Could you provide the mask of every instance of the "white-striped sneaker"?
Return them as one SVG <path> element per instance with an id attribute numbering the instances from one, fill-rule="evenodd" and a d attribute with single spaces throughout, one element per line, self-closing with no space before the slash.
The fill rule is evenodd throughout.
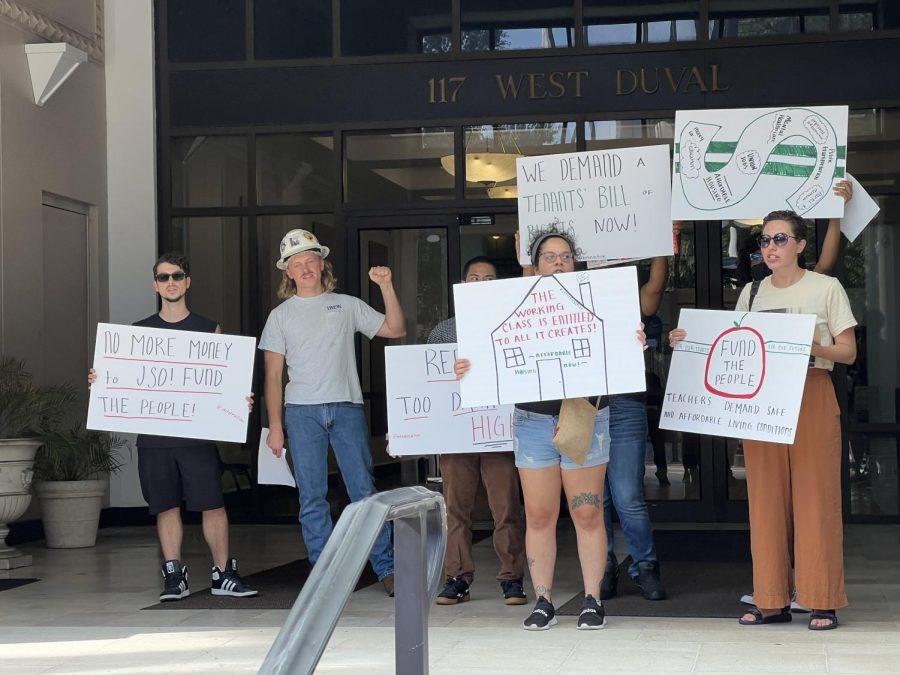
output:
<path id="1" fill-rule="evenodd" d="M 180 600 L 190 595 L 187 578 L 187 568 L 178 560 L 167 560 L 162 567 L 162 573 L 164 580 L 164 589 L 160 596 L 160 601 L 163 602 Z"/>
<path id="2" fill-rule="evenodd" d="M 259 592 L 248 587 L 242 580 L 237 571 L 236 559 L 232 558 L 224 570 L 221 570 L 217 567 L 213 567 L 211 590 L 212 595 L 239 597 L 249 597 L 256 596 Z"/>

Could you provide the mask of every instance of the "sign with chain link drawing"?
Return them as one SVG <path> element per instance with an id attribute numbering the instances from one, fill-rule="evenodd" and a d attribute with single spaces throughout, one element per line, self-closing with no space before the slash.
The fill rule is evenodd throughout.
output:
<path id="1" fill-rule="evenodd" d="M 470 407 L 644 391 L 645 381 L 642 348 L 636 337 L 640 317 L 636 267 L 628 267 L 454 285 L 459 357 L 471 361 L 471 369 L 461 381 L 460 389 L 463 405 Z"/>
<path id="2" fill-rule="evenodd" d="M 815 315 L 681 309 L 678 326 L 687 330 L 687 339 L 677 343 L 671 359 L 659 428 L 702 434 L 789 444 L 793 442 L 808 368 L 815 321 Z"/>
<path id="3" fill-rule="evenodd" d="M 846 176 L 848 106 L 824 106 L 719 110 L 676 111 L 671 214 L 673 220 L 760 219 L 771 211 L 790 209 L 807 218 L 829 218 L 843 216 L 844 203 L 842 198 L 833 194 L 832 186 Z"/>

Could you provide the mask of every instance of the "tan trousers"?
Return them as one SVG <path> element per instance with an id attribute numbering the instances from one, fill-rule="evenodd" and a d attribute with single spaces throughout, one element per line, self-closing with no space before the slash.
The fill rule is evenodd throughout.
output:
<path id="1" fill-rule="evenodd" d="M 754 603 L 761 608 L 780 608 L 790 605 L 793 580 L 796 584 L 798 603 L 804 607 L 819 609 L 839 608 L 848 605 L 844 587 L 841 485 L 841 434 L 839 409 L 828 370 L 809 369 L 805 385 L 796 436 L 792 445 L 744 440 L 753 564 Z M 791 574 L 791 552 L 793 548 L 795 579 Z"/>
<path id="2" fill-rule="evenodd" d="M 443 481 L 443 493 L 447 509 L 448 538 L 444 566 L 447 577 L 463 576 L 471 583 L 474 577 L 474 563 L 472 557 L 472 515 L 480 479 L 484 485 L 494 522 L 493 540 L 495 551 L 500 561 L 500 570 L 496 578 L 501 581 L 524 578 L 524 535 L 520 499 L 518 474 L 512 453 L 489 452 L 485 453 L 441 454 L 440 464 Z"/>

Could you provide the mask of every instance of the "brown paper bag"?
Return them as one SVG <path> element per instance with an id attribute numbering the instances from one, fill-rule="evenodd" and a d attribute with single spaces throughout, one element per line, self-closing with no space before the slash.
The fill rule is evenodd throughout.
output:
<path id="1" fill-rule="evenodd" d="M 553 445 L 564 455 L 579 465 L 583 465 L 590 448 L 593 437 L 595 420 L 600 400 L 598 396 L 596 405 L 592 404 L 585 398 L 564 399 L 562 403 L 559 417 L 559 421 L 552 440 Z"/>

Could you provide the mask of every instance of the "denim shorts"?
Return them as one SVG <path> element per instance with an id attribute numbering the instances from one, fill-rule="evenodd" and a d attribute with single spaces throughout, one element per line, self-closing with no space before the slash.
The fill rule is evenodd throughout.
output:
<path id="1" fill-rule="evenodd" d="M 609 408 L 605 407 L 597 412 L 595 419 L 594 433 L 591 445 L 583 464 L 579 465 L 560 453 L 551 441 L 558 422 L 558 416 L 547 415 L 515 409 L 513 427 L 515 463 L 518 468 L 532 468 L 539 469 L 557 466 L 566 470 L 593 467 L 608 463 L 610 450 L 609 421 Z"/>

